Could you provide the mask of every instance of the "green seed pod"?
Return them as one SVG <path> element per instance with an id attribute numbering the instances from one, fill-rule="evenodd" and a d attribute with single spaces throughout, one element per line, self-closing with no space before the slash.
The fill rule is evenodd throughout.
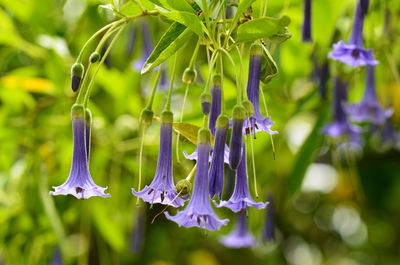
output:
<path id="1" fill-rule="evenodd" d="M 71 87 L 74 92 L 76 92 L 79 88 L 80 84 L 84 71 L 84 66 L 80 63 L 75 63 L 71 68 Z"/>
<path id="2" fill-rule="evenodd" d="M 205 115 L 209 114 L 211 106 L 211 94 L 208 92 L 203 92 L 200 97 L 201 104 L 202 110 L 202 111 Z"/>
<path id="3" fill-rule="evenodd" d="M 176 185 L 176 189 L 179 194 L 180 192 L 180 196 L 184 196 L 190 193 L 191 191 L 191 185 L 190 181 L 186 180 L 187 179 L 181 179 Z"/>
<path id="4" fill-rule="evenodd" d="M 150 108 L 144 108 L 141 113 L 140 118 L 140 122 L 146 124 L 147 126 L 151 125 L 153 118 L 154 113 L 153 112 Z"/>
<path id="5" fill-rule="evenodd" d="M 191 68 L 186 68 L 184 72 L 182 77 L 182 81 L 186 84 L 191 84 L 195 82 L 197 75 L 197 73 L 195 69 Z"/>
<path id="6" fill-rule="evenodd" d="M 84 105 L 80 104 L 74 104 L 71 109 L 71 118 L 74 119 L 80 118 L 84 119 L 85 117 L 85 110 Z"/>
<path id="7" fill-rule="evenodd" d="M 90 63 L 95 63 L 99 61 L 101 57 L 100 53 L 96 51 L 92 53 L 89 58 Z"/>

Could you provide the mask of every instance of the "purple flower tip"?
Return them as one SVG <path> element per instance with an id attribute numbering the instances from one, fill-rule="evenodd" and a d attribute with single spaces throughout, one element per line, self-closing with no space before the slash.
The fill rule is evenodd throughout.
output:
<path id="1" fill-rule="evenodd" d="M 249 207 L 255 207 L 259 209 L 262 209 L 266 207 L 268 203 L 256 202 L 251 197 L 248 186 L 248 182 L 246 154 L 246 149 L 245 144 L 243 144 L 242 151 L 242 158 L 240 163 L 237 169 L 236 176 L 236 181 L 235 188 L 234 192 L 231 197 L 228 201 L 221 201 L 219 205 L 215 203 L 217 207 L 226 207 L 231 209 L 232 211 L 237 212 L 245 210 Z"/>
<path id="2" fill-rule="evenodd" d="M 66 182 L 60 186 L 54 187 L 53 185 L 54 191 L 49 192 L 50 195 L 65 195 L 70 194 L 74 196 L 79 199 L 87 199 L 93 196 L 110 197 L 110 194 L 105 194 L 104 192 L 108 187 L 103 188 L 95 184 L 89 172 L 87 160 L 86 148 L 85 139 L 86 141 L 85 132 L 85 122 L 83 118 L 77 118 L 73 120 L 73 130 L 74 144 L 72 164 L 70 173 L 68 178 Z"/>
<path id="3" fill-rule="evenodd" d="M 177 194 L 175 186 L 173 182 L 172 167 L 172 123 L 162 122 L 160 129 L 160 144 L 157 168 L 156 171 L 155 176 L 152 182 L 149 186 L 145 186 L 142 190 L 138 192 L 132 188 L 132 193 L 136 196 L 140 197 L 145 201 L 149 203 L 153 203 L 170 204 L 174 207 L 179 207 L 183 205 L 186 198 L 180 197 L 176 198 Z"/>
<path id="4" fill-rule="evenodd" d="M 234 228 L 230 234 L 221 238 L 220 242 L 227 247 L 232 248 L 247 248 L 251 247 L 255 245 L 255 239 L 250 233 L 247 224 L 247 218 L 245 213 L 241 212 L 240 211 L 237 215 L 237 221 Z"/>
<path id="5" fill-rule="evenodd" d="M 369 65 L 377 65 L 378 61 L 374 57 L 372 49 L 366 49 L 359 47 L 354 44 L 347 44 L 342 41 L 340 41 L 333 45 L 333 50 L 328 57 L 337 60 L 354 67 Z"/>
<path id="6" fill-rule="evenodd" d="M 304 13 L 304 17 L 302 27 L 302 41 L 304 42 L 308 42 L 312 40 L 311 33 L 311 0 L 304 0 L 304 9 L 303 7 Z"/>
<path id="7" fill-rule="evenodd" d="M 215 214 L 211 206 L 210 202 L 208 186 L 208 158 L 211 146 L 208 144 L 202 144 L 201 142 L 198 146 L 198 158 L 193 192 L 192 197 L 189 203 L 183 211 L 178 211 L 177 215 L 172 216 L 167 212 L 165 212 L 166 218 L 177 223 L 179 226 L 190 227 L 199 227 L 211 230 L 219 229 L 221 225 L 226 225 L 229 220 L 225 219 L 221 220 Z"/>

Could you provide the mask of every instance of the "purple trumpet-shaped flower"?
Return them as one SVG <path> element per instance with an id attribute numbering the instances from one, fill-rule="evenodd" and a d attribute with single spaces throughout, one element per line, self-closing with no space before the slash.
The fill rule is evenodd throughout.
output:
<path id="1" fill-rule="evenodd" d="M 266 241 L 274 241 L 275 239 L 275 207 L 273 198 L 271 194 L 268 195 L 268 200 L 269 204 L 266 210 L 266 217 L 264 229 L 263 234 L 263 240 Z"/>
<path id="2" fill-rule="evenodd" d="M 221 79 L 220 75 L 214 75 L 212 80 L 211 95 L 211 106 L 209 118 L 209 130 L 210 128 L 212 134 L 215 135 L 215 127 L 217 120 L 217 119 L 221 112 Z"/>
<path id="3" fill-rule="evenodd" d="M 211 230 L 219 229 L 221 225 L 226 225 L 229 220 L 227 219 L 222 220 L 217 217 L 212 208 L 210 202 L 208 186 L 208 158 L 211 146 L 210 145 L 210 131 L 207 129 L 200 129 L 198 137 L 198 157 L 193 194 L 189 203 L 183 211 L 178 211 L 177 215 L 172 216 L 167 212 L 165 212 L 167 219 L 174 221 L 180 226 L 189 227 L 199 227 Z"/>
<path id="4" fill-rule="evenodd" d="M 143 50 L 142 57 L 138 60 L 133 63 L 133 68 L 139 72 L 141 72 L 141 70 L 150 55 L 151 55 L 152 51 L 152 43 L 151 34 L 148 22 L 144 20 L 141 24 L 142 28 L 143 44 Z"/>
<path id="5" fill-rule="evenodd" d="M 230 208 L 233 212 L 245 211 L 249 207 L 255 207 L 259 209 L 262 209 L 266 207 L 268 203 L 256 202 L 252 199 L 249 191 L 248 182 L 246 154 L 246 147 L 243 143 L 242 152 L 242 158 L 236 173 L 236 180 L 235 189 L 232 195 L 228 201 L 221 201 L 219 205 L 215 205 L 218 207 L 225 207 Z"/>
<path id="6" fill-rule="evenodd" d="M 312 40 L 311 31 L 311 0 L 304 0 L 304 9 L 303 7 L 304 13 L 304 17 L 302 27 L 302 41 L 304 42 L 308 42 Z"/>
<path id="7" fill-rule="evenodd" d="M 62 260 L 60 250 L 56 247 L 53 252 L 53 254 L 51 260 L 50 265 L 62 265 Z"/>
<path id="8" fill-rule="evenodd" d="M 352 32 L 348 44 L 341 41 L 333 45 L 333 51 L 329 54 L 329 58 L 337 60 L 354 67 L 368 65 L 377 65 L 378 61 L 375 60 L 372 49 L 364 49 L 363 42 L 363 37 L 362 37 L 364 21 L 365 16 L 368 10 L 369 0 L 358 0 L 355 11 L 355 14 Z"/>
<path id="9" fill-rule="evenodd" d="M 237 215 L 237 221 L 232 231 L 229 235 L 225 236 L 220 239 L 220 242 L 227 247 L 232 248 L 248 248 L 254 246 L 256 241 L 254 237 L 250 234 L 247 223 L 247 218 L 245 213 L 240 211 Z"/>
<path id="10" fill-rule="evenodd" d="M 367 71 L 366 76 L 366 83 L 363 98 L 359 104 L 353 104 L 346 107 L 346 111 L 354 121 L 359 122 L 368 122 L 372 123 L 376 125 L 381 125 L 393 114 L 393 110 L 390 108 L 385 110 L 381 106 L 377 101 L 375 86 L 375 66 L 368 65 L 366 68 Z"/>
<path id="11" fill-rule="evenodd" d="M 350 142 L 358 144 L 360 141 L 359 137 L 360 129 L 356 126 L 353 125 L 349 122 L 344 109 L 344 105 L 347 99 L 347 83 L 343 81 L 337 77 L 333 79 L 335 80 L 333 92 L 334 92 L 333 103 L 333 113 L 334 121 L 323 128 L 322 132 L 327 135 L 336 138 L 340 137 L 347 134 L 350 138 Z"/>
<path id="12" fill-rule="evenodd" d="M 135 225 L 134 230 L 131 236 L 131 240 L 130 245 L 132 253 L 137 254 L 140 252 L 144 244 L 145 236 L 144 238 L 145 228 L 145 220 L 146 214 L 145 210 L 140 210 L 137 216 Z"/>
<path id="13" fill-rule="evenodd" d="M 103 188 L 95 184 L 89 172 L 87 159 L 86 136 L 85 130 L 86 126 L 85 123 L 83 107 L 82 108 L 80 114 L 73 118 L 72 122 L 73 126 L 73 132 L 74 144 L 72 164 L 69 176 L 66 182 L 60 186 L 54 187 L 54 191 L 50 191 L 49 195 L 65 195 L 70 194 L 79 199 L 86 199 L 93 196 L 110 197 L 110 195 L 103 192 L 108 188 Z"/>
<path id="14" fill-rule="evenodd" d="M 212 155 L 212 158 L 209 173 L 209 189 L 211 198 L 217 195 L 221 199 L 224 181 L 224 157 L 225 143 L 227 134 L 229 127 L 229 119 L 224 115 L 220 115 L 217 121 L 215 137 L 214 146 L 214 151 Z"/>
<path id="15" fill-rule="evenodd" d="M 268 117 L 264 118 L 260 111 L 259 103 L 260 83 L 260 73 L 261 69 L 263 48 L 257 44 L 253 44 L 250 49 L 249 74 L 247 86 L 247 94 L 249 101 L 253 104 L 254 110 L 254 115 L 244 121 L 243 131 L 247 134 L 252 134 L 259 131 L 264 131 L 270 134 L 276 134 L 277 132 L 270 129 L 274 122 Z"/>
<path id="16" fill-rule="evenodd" d="M 231 169 L 235 170 L 238 168 L 241 158 L 242 139 L 243 135 L 242 136 L 243 125 L 245 117 L 245 111 L 244 107 L 240 105 L 236 105 L 233 110 L 232 121 L 232 131 L 229 149 L 230 147 L 229 156 L 229 165 Z"/>
<path id="17" fill-rule="evenodd" d="M 91 126 L 92 118 L 91 113 L 89 109 L 85 109 L 85 138 L 86 152 L 88 164 L 89 164 L 90 155 L 91 141 Z"/>
<path id="18" fill-rule="evenodd" d="M 198 156 L 197 147 L 194 152 L 191 154 L 189 154 L 185 151 L 183 151 L 183 153 L 186 159 L 191 160 L 197 160 Z M 229 164 L 229 148 L 225 143 L 224 154 L 224 163 Z M 212 160 L 212 149 L 209 156 L 209 162 L 213 161 Z"/>
<path id="19" fill-rule="evenodd" d="M 173 115 L 171 111 L 163 111 L 161 119 L 160 136 L 160 146 L 157 167 L 154 179 L 149 186 L 145 186 L 142 190 L 137 192 L 133 187 L 132 189 L 132 193 L 149 203 L 153 203 L 170 204 L 174 207 L 181 207 L 184 203 L 185 199 L 181 197 L 177 197 L 177 192 L 173 181 L 172 168 L 172 137 Z"/>

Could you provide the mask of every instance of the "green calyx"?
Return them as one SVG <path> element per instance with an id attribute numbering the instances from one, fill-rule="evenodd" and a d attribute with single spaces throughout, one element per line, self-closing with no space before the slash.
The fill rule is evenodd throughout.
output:
<path id="1" fill-rule="evenodd" d="M 201 103 L 211 103 L 211 94 L 207 91 L 205 91 L 201 94 L 200 99 Z"/>
<path id="2" fill-rule="evenodd" d="M 230 129 L 229 128 L 229 119 L 226 114 L 221 114 L 217 119 L 216 124 L 216 128 L 222 128 L 226 130 Z"/>
<path id="3" fill-rule="evenodd" d="M 195 69 L 191 68 L 186 68 L 184 72 L 182 77 L 182 81 L 186 84 L 191 84 L 195 82 L 197 75 L 197 73 Z"/>
<path id="4" fill-rule="evenodd" d="M 72 65 L 71 70 L 71 75 L 72 77 L 76 76 L 82 78 L 84 70 L 84 68 L 83 64 L 79 63 L 76 63 Z"/>
<path id="5" fill-rule="evenodd" d="M 85 109 L 83 104 L 74 104 L 71 109 L 71 118 L 74 119 L 82 118 L 83 120 L 85 117 Z"/>
<path id="6" fill-rule="evenodd" d="M 144 108 L 141 113 L 139 121 L 141 122 L 139 123 L 143 123 L 149 126 L 152 122 L 154 113 L 153 112 L 150 108 Z"/>
<path id="7" fill-rule="evenodd" d="M 244 100 L 242 103 L 245 110 L 245 116 L 248 117 L 253 116 L 254 114 L 254 108 L 252 103 L 247 99 L 248 100 Z"/>
<path id="8" fill-rule="evenodd" d="M 191 189 L 191 185 L 190 181 L 189 181 L 185 179 L 181 179 L 176 185 L 176 189 L 180 196 L 184 196 L 190 193 Z"/>
<path id="9" fill-rule="evenodd" d="M 211 142 L 211 133 L 209 129 L 207 128 L 203 128 L 199 130 L 198 135 L 198 144 L 210 144 Z"/>
<path id="10" fill-rule="evenodd" d="M 165 123 L 172 124 L 173 122 L 173 112 L 168 110 L 164 110 L 161 114 L 161 122 L 165 124 Z"/>
<path id="11" fill-rule="evenodd" d="M 262 56 L 263 52 L 263 48 L 261 44 L 259 43 L 253 43 L 250 48 L 250 56 Z"/>
<path id="12" fill-rule="evenodd" d="M 219 74 L 214 74 L 212 78 L 212 86 L 221 87 L 221 75 Z"/>
<path id="13" fill-rule="evenodd" d="M 235 105 L 234 109 L 233 107 L 232 115 L 232 119 L 235 120 L 240 120 L 244 121 L 246 116 L 246 112 L 244 107 L 241 105 Z"/>
<path id="14" fill-rule="evenodd" d="M 85 123 L 87 124 L 91 124 L 92 118 L 91 112 L 87 107 L 85 110 Z"/>
<path id="15" fill-rule="evenodd" d="M 97 51 L 96 51 L 92 53 L 89 58 L 90 63 L 95 63 L 99 61 L 101 57 L 100 53 Z"/>

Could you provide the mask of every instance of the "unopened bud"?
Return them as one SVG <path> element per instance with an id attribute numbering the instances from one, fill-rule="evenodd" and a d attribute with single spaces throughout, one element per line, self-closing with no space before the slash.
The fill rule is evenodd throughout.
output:
<path id="1" fill-rule="evenodd" d="M 195 82 L 197 75 L 197 73 L 195 69 L 191 68 L 186 68 L 184 72 L 182 77 L 182 81 L 186 84 L 191 84 Z"/>
<path id="2" fill-rule="evenodd" d="M 176 185 L 176 189 L 180 196 L 184 196 L 190 193 L 191 191 L 191 185 L 190 181 L 189 181 L 185 179 L 181 179 Z"/>
<path id="3" fill-rule="evenodd" d="M 89 58 L 90 63 L 95 63 L 99 61 L 101 57 L 100 53 L 96 51 L 92 53 Z"/>
<path id="4" fill-rule="evenodd" d="M 211 103 L 211 94 L 208 92 L 203 92 L 200 97 L 201 105 L 202 108 L 202 112 L 206 115 L 210 113 Z"/>
<path id="5" fill-rule="evenodd" d="M 151 125 L 153 118 L 154 113 L 153 112 L 150 108 L 144 108 L 141 113 L 140 118 L 140 122 L 146 124 L 147 126 Z"/>
<path id="6" fill-rule="evenodd" d="M 84 66 L 80 63 L 75 63 L 71 68 L 71 87 L 74 92 L 76 92 L 79 88 L 80 84 L 84 71 Z"/>

